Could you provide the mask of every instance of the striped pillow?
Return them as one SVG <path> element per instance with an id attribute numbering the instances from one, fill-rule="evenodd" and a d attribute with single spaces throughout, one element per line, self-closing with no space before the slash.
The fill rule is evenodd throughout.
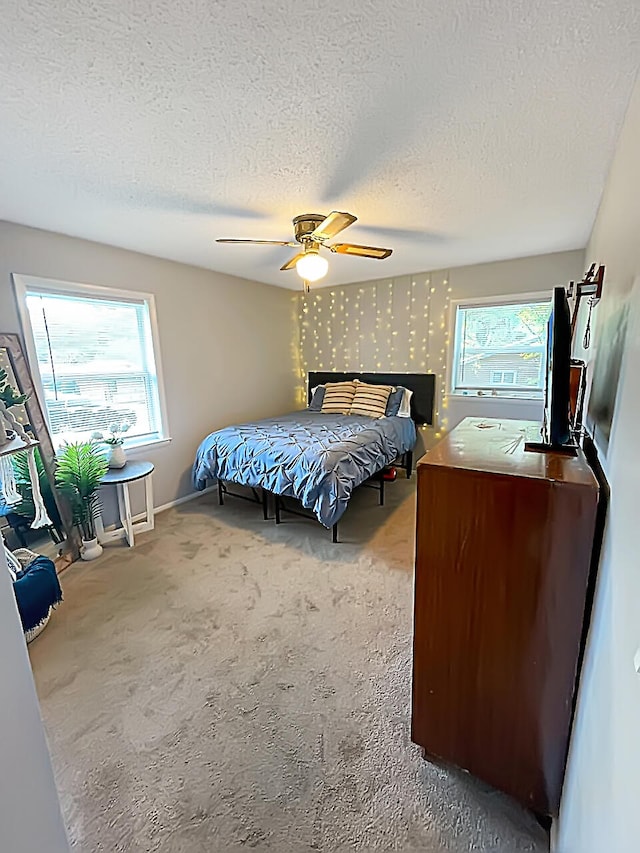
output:
<path id="1" fill-rule="evenodd" d="M 353 381 L 346 382 L 328 383 L 327 382 L 321 408 L 321 413 L 340 414 L 349 414 L 355 391 L 355 385 Z"/>
<path id="2" fill-rule="evenodd" d="M 387 403 L 390 395 L 395 389 L 391 386 L 383 385 L 372 385 L 355 380 L 355 393 L 351 407 L 350 415 L 362 415 L 374 418 L 380 418 L 385 416 Z"/>

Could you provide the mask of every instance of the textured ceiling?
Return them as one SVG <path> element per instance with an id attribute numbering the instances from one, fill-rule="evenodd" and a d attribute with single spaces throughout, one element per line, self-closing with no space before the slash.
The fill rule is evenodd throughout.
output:
<path id="1" fill-rule="evenodd" d="M 363 0 L 330 5 L 319 0 L 177 0 L 63 0 L 4 3 L 0 35 L 0 218 L 61 232 L 285 286 L 299 286 L 295 272 L 278 272 L 291 249 L 215 245 L 217 236 L 291 239 L 290 219 L 298 213 L 348 209 L 360 218 L 343 239 L 391 246 L 395 252 L 386 262 L 332 256 L 326 285 L 585 246 L 640 58 L 640 5 L 637 0 Z"/>

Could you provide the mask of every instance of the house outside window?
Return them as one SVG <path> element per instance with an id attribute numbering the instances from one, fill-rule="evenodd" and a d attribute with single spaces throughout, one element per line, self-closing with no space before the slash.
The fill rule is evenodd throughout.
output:
<path id="1" fill-rule="evenodd" d="M 154 299 L 152 295 L 86 285 L 72 284 L 15 275 L 14 279 L 31 368 L 45 409 L 54 445 L 58 446 L 67 441 L 87 441 L 97 432 L 107 433 L 112 424 L 127 425 L 126 444 L 130 448 L 168 439 L 163 391 L 161 382 Z"/>
<path id="2" fill-rule="evenodd" d="M 516 370 L 497 370 L 491 372 L 491 383 L 496 386 L 501 385 L 511 385 L 515 384 L 516 374 Z"/>
<path id="3" fill-rule="evenodd" d="M 453 394 L 468 396 L 504 396 L 527 399 L 541 399 L 545 388 L 547 328 L 551 304 L 548 295 L 530 294 L 522 297 L 467 301 L 453 303 L 453 354 L 450 389 Z"/>

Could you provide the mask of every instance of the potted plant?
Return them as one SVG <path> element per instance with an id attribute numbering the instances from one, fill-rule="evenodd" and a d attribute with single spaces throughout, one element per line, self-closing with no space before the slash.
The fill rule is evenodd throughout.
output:
<path id="1" fill-rule="evenodd" d="M 102 548 L 97 539 L 95 521 L 100 511 L 98 492 L 102 478 L 108 469 L 107 461 L 95 443 L 80 442 L 64 444 L 57 455 L 56 483 L 62 493 L 67 499 L 71 508 L 74 525 L 78 528 L 82 539 L 81 557 L 85 560 L 96 559 L 102 552 Z"/>
<path id="2" fill-rule="evenodd" d="M 124 437 L 131 425 L 127 422 L 121 423 L 112 423 L 109 427 L 109 434 L 106 438 L 102 432 L 94 432 L 91 437 L 95 440 L 100 441 L 109 446 L 109 454 L 107 459 L 108 467 L 114 469 L 124 468 L 126 461 L 126 456 L 124 448 Z"/>

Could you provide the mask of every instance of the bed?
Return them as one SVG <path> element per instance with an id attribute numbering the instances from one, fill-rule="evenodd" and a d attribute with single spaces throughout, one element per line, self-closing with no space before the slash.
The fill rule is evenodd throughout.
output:
<path id="1" fill-rule="evenodd" d="M 416 423 L 432 423 L 434 380 L 433 374 L 367 374 L 309 373 L 308 389 L 322 384 L 357 379 L 365 383 L 402 385 L 413 391 L 410 417 L 393 416 L 376 418 L 359 415 L 328 414 L 303 410 L 276 417 L 228 427 L 212 433 L 203 440 L 197 452 L 193 470 L 193 483 L 196 490 L 203 490 L 210 481 L 218 483 L 222 502 L 224 492 L 222 484 L 233 483 L 252 489 L 256 500 L 262 500 L 266 518 L 268 495 L 275 495 L 277 522 L 282 497 L 294 498 L 324 526 L 331 529 L 337 541 L 337 524 L 344 513 L 354 488 L 369 482 L 391 464 L 403 458 L 410 476 L 413 450 L 416 439 Z"/>

